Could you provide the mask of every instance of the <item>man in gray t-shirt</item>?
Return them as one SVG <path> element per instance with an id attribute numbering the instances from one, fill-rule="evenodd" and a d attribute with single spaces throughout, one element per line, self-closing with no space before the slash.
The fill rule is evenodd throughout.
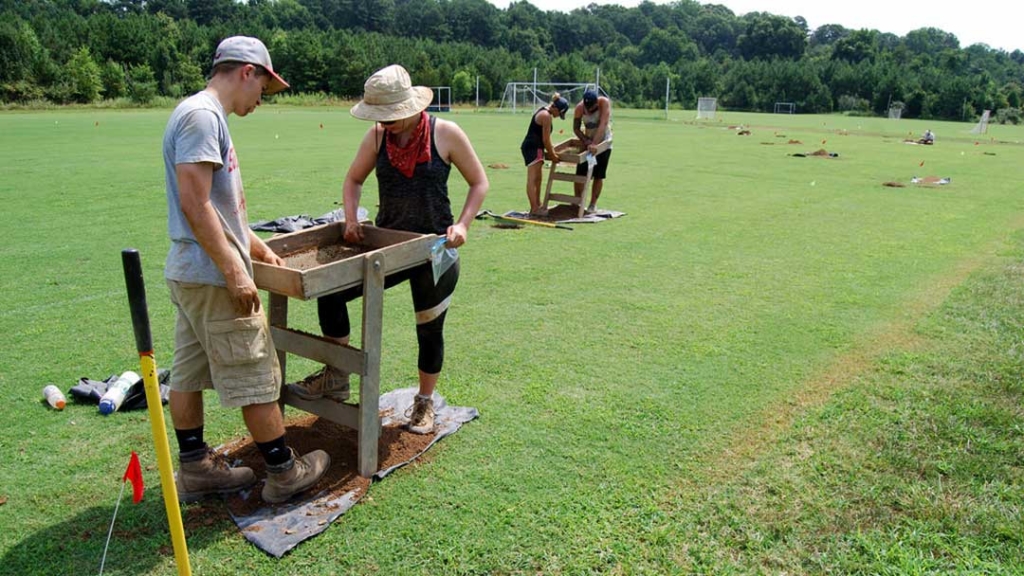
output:
<path id="1" fill-rule="evenodd" d="M 282 413 L 277 402 L 281 385 L 280 367 L 253 278 L 252 259 L 283 267 L 284 261 L 249 229 L 244 191 L 237 157 L 226 119 L 230 113 L 243 117 L 253 112 L 265 94 L 272 94 L 289 87 L 273 70 L 268 50 L 259 39 L 237 36 L 223 40 L 215 53 L 210 81 L 205 89 L 180 103 L 169 118 L 163 140 L 170 247 L 164 274 L 177 312 L 174 359 L 171 371 L 169 408 L 179 447 L 179 470 L 175 480 L 180 498 L 186 502 L 210 494 L 236 491 L 257 481 L 251 468 L 232 468 L 204 442 L 203 389 L 215 389 L 224 407 L 240 407 L 247 427 L 266 462 L 267 480 L 261 495 L 269 503 L 282 502 L 316 483 L 330 465 L 330 457 L 320 449 L 301 457 L 286 445 Z"/>

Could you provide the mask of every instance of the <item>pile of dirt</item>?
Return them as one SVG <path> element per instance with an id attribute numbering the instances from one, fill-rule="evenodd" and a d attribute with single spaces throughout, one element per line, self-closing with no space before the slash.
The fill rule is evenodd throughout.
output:
<path id="1" fill-rule="evenodd" d="M 508 169 L 509 165 L 502 163 L 492 163 L 488 165 L 488 167 L 494 169 Z"/>
<path id="2" fill-rule="evenodd" d="M 882 186 L 899 188 L 905 187 L 906 186 L 902 183 L 893 181 L 887 181 L 889 182 L 884 182 L 883 181 Z"/>
<path id="3" fill-rule="evenodd" d="M 329 499 L 340 497 L 351 491 L 357 490 L 360 498 L 369 487 L 372 480 L 359 476 L 357 466 L 357 453 L 358 439 L 356 431 L 309 414 L 289 419 L 286 423 L 286 437 L 288 445 L 302 455 L 320 448 L 331 456 L 331 465 L 319 482 L 311 490 L 311 495 L 327 489 Z M 404 462 L 423 452 L 434 438 L 435 434 L 420 435 L 412 433 L 397 425 L 382 428 L 378 446 L 378 470 L 383 470 Z M 250 436 L 228 444 L 225 448 L 230 460 L 241 460 L 241 465 L 251 467 L 258 478 L 266 478 L 265 461 Z M 231 495 L 226 501 L 231 512 L 237 516 L 245 516 L 260 508 L 273 505 L 263 502 L 259 489 L 250 491 L 248 500 L 243 500 L 240 494 Z"/>
<path id="4" fill-rule="evenodd" d="M 803 144 L 803 142 L 799 140 L 791 139 L 789 140 L 788 140 L 787 144 Z"/>
<path id="5" fill-rule="evenodd" d="M 543 216 L 535 215 L 530 215 L 528 219 L 546 222 L 555 222 L 572 219 L 578 217 L 578 207 L 570 204 L 558 204 L 548 210 L 547 214 Z"/>
<path id="6" fill-rule="evenodd" d="M 299 270 L 307 270 L 333 262 L 342 260 L 368 252 L 370 249 L 364 246 L 333 244 L 331 245 L 308 248 L 283 255 L 282 257 L 285 261 L 288 268 Z"/>
<path id="7" fill-rule="evenodd" d="M 830 153 L 826 150 L 822 148 L 815 151 L 807 154 L 808 156 L 823 157 L 829 157 Z"/>

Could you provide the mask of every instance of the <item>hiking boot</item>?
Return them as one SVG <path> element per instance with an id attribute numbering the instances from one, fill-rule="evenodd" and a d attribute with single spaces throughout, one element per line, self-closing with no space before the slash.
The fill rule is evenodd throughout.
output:
<path id="1" fill-rule="evenodd" d="M 350 387 L 349 374 L 331 366 L 324 366 L 321 370 L 308 377 L 301 382 L 290 384 L 288 389 L 295 395 L 306 400 L 317 400 L 324 397 L 339 401 L 346 401 L 350 396 Z"/>
<path id="2" fill-rule="evenodd" d="M 250 467 L 231 467 L 226 457 L 217 453 L 208 447 L 180 455 L 179 471 L 174 476 L 179 499 L 184 502 L 191 502 L 208 495 L 232 493 L 252 485 L 256 482 L 255 474 Z"/>
<path id="3" fill-rule="evenodd" d="M 434 431 L 435 421 L 435 416 L 432 397 L 423 398 L 417 394 L 414 398 L 414 403 L 407 413 L 409 417 L 409 422 L 408 427 L 409 431 L 418 434 L 428 434 Z"/>
<path id="4" fill-rule="evenodd" d="M 285 501 L 315 484 L 323 476 L 330 464 L 330 456 L 322 450 L 315 450 L 301 457 L 297 457 L 295 452 L 290 447 L 292 458 L 287 462 L 279 466 L 267 466 L 267 479 L 262 491 L 262 497 L 265 502 L 272 503 L 279 503 Z"/>

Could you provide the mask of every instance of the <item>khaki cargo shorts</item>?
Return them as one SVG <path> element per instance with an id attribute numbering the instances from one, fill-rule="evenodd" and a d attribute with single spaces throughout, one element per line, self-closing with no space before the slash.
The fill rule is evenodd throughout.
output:
<path id="1" fill-rule="evenodd" d="M 247 317 L 238 317 L 226 288 L 217 286 L 179 282 L 167 279 L 171 300 L 178 310 L 175 334 L 175 351 L 170 377 L 170 389 L 176 391 L 189 392 L 211 389 L 217 390 L 222 407 L 237 407 L 274 402 L 280 397 L 281 373 L 276 350 L 270 337 L 268 324 L 262 307 L 258 313 Z"/>

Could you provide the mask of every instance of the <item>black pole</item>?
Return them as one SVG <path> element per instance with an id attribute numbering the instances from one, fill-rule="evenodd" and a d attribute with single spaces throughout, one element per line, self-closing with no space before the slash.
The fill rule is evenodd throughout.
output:
<path id="1" fill-rule="evenodd" d="M 137 349 L 140 354 L 151 354 L 153 349 L 144 282 L 139 252 L 135 249 L 124 249 L 122 253 L 122 260 Z"/>

